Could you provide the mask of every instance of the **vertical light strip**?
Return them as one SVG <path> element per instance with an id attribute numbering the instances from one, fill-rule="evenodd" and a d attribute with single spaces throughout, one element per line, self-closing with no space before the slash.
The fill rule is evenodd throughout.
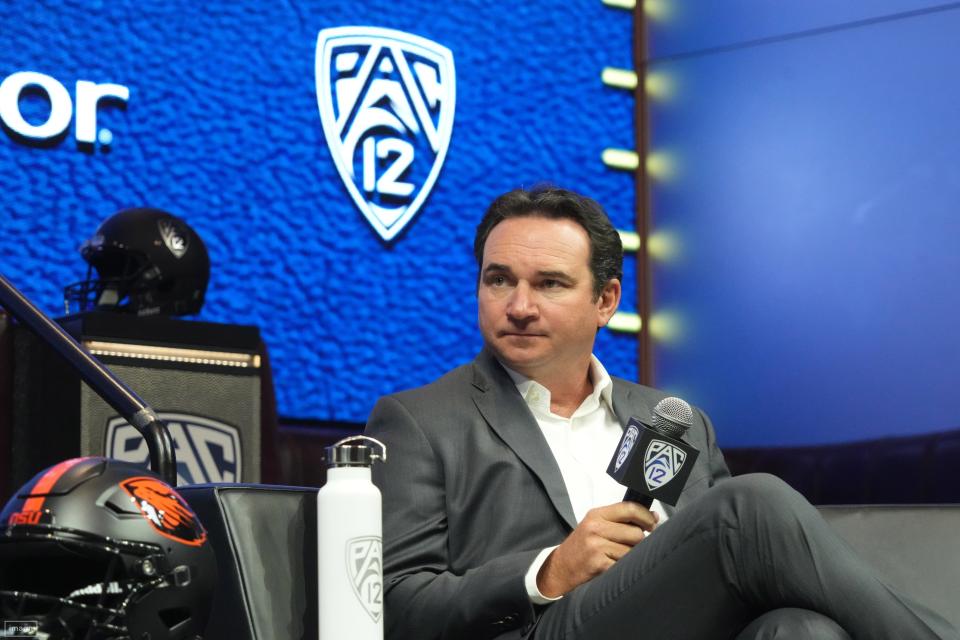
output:
<path id="1" fill-rule="evenodd" d="M 649 313 L 650 287 L 649 259 L 644 238 L 648 232 L 649 224 L 647 209 L 650 198 L 646 179 L 649 169 L 642 160 L 648 147 L 645 96 L 641 93 L 640 78 L 644 77 L 644 73 L 632 70 L 613 67 L 604 67 L 601 72 L 601 81 L 608 87 L 632 92 L 635 99 L 636 149 L 607 148 L 602 151 L 601 160 L 610 169 L 632 172 L 636 186 L 636 196 L 635 205 L 637 230 L 618 230 L 624 252 L 636 253 L 637 259 L 637 303 L 639 313 L 620 311 L 614 314 L 607 325 L 610 331 L 638 335 L 638 369 L 640 382 L 648 383 L 651 376 L 649 351 L 650 343 L 649 330 L 644 330 L 644 319 Z M 645 71 L 646 43 L 643 18 L 637 0 L 601 0 L 605 6 L 632 11 L 635 48 L 633 52 L 635 67 L 641 71 Z"/>
<path id="2" fill-rule="evenodd" d="M 649 173 L 646 166 L 640 166 L 635 175 L 636 184 L 635 193 L 636 229 L 641 242 L 637 250 L 636 265 L 637 280 L 638 352 L 638 376 L 641 383 L 651 386 L 655 385 L 654 374 L 653 340 L 649 326 L 653 296 L 652 290 L 651 259 L 648 240 L 652 226 L 650 209 L 652 200 Z M 649 129 L 649 111 L 648 96 L 643 86 L 648 74 L 648 48 L 647 17 L 639 3 L 633 2 L 633 33 L 634 37 L 633 66 L 638 77 L 645 80 L 635 92 L 635 107 L 634 116 L 636 137 L 635 148 L 638 159 L 647 156 L 650 148 Z"/>

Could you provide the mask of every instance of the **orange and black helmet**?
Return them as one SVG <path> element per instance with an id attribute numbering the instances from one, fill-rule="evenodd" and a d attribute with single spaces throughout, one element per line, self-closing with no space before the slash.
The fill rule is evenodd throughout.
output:
<path id="1" fill-rule="evenodd" d="M 130 464 L 99 457 L 69 459 L 43 471 L 21 488 L 0 513 L 0 611 L 4 619 L 33 622 L 46 637 L 59 639 L 81 638 L 193 640 L 202 637 L 216 580 L 216 562 L 204 528 L 183 498 L 155 474 Z"/>

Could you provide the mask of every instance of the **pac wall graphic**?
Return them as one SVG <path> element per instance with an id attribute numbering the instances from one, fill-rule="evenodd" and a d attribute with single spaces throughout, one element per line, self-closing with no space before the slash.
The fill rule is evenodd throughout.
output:
<path id="1" fill-rule="evenodd" d="M 600 160 L 605 147 L 633 147 L 633 94 L 604 86 L 599 77 L 604 66 L 631 67 L 633 15 L 592 0 L 562 2 L 341 0 L 274 2 L 154 0 L 69 3 L 16 0 L 0 47 L 0 117 L 0 270 L 53 316 L 62 313 L 62 286 L 83 279 L 87 269 L 77 250 L 101 221 L 122 208 L 149 205 L 181 216 L 202 236 L 211 256 L 211 279 L 201 320 L 259 326 L 270 353 L 281 416 L 362 423 L 379 395 L 431 381 L 449 369 L 473 358 L 481 346 L 476 327 L 474 229 L 490 200 L 509 189 L 549 181 L 591 194 L 607 207 L 619 229 L 635 228 L 633 175 L 608 169 Z M 598 352 L 611 374 L 636 378 L 636 336 L 603 331 Z M 635 311 L 633 257 L 628 257 L 624 310 Z M 321 112 L 328 108 L 334 129 L 327 133 Z"/>
<path id="2" fill-rule="evenodd" d="M 242 454 L 240 433 L 237 427 L 217 420 L 185 413 L 161 412 L 157 414 L 167 426 L 174 446 L 178 470 L 178 485 L 227 482 L 240 482 L 242 475 Z M 113 417 L 106 423 L 104 453 L 108 457 L 149 467 L 149 452 L 146 442 L 140 432 L 121 417 Z"/>

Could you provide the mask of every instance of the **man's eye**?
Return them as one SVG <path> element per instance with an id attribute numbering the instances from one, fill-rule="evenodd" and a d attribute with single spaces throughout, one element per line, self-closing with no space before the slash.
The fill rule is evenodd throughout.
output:
<path id="1" fill-rule="evenodd" d="M 541 286 L 546 289 L 557 288 L 561 287 L 562 283 L 558 280 L 548 279 L 543 281 Z"/>
<path id="2" fill-rule="evenodd" d="M 503 286 L 506 282 L 506 278 L 501 275 L 493 275 L 488 279 L 488 283 L 492 286 Z"/>

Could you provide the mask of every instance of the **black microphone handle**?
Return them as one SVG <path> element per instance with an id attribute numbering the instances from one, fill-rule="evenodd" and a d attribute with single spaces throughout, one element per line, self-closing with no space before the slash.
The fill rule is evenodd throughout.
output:
<path id="1" fill-rule="evenodd" d="M 42 341 L 61 355 L 96 393 L 142 434 L 147 443 L 152 470 L 160 475 L 170 486 L 176 486 L 176 461 L 172 440 L 167 430 L 154 411 L 138 396 L 64 330 L 44 314 L 0 273 L 0 304 L 38 336 Z"/>
<path id="2" fill-rule="evenodd" d="M 637 503 L 648 509 L 651 507 L 653 501 L 652 497 L 631 488 L 628 488 L 624 496 L 623 501 L 629 501 Z"/>

